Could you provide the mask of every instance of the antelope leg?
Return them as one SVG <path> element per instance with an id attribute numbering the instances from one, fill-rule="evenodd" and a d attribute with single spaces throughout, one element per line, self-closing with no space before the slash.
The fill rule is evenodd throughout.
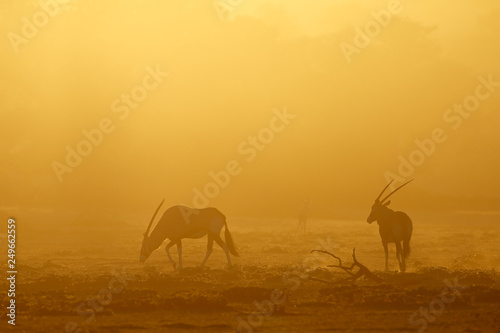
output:
<path id="1" fill-rule="evenodd" d="M 177 247 L 179 260 L 179 264 L 178 269 L 181 270 L 182 268 L 182 243 L 180 239 L 177 243 Z"/>
<path id="2" fill-rule="evenodd" d="M 224 251 L 226 255 L 228 262 L 228 266 L 232 266 L 230 255 L 226 244 L 220 237 L 220 235 L 216 235 L 215 237 L 214 235 L 214 239 L 217 243 Z"/>
<path id="3" fill-rule="evenodd" d="M 176 269 L 176 264 L 173 260 L 169 251 L 169 249 L 176 243 L 172 241 L 170 241 L 165 248 L 165 250 L 167 254 L 168 258 L 174 269 Z"/>
<path id="4" fill-rule="evenodd" d="M 201 267 L 204 267 L 205 264 L 208 259 L 213 251 L 213 237 L 209 234 L 208 233 L 208 237 L 207 250 L 206 255 L 204 259 L 201 264 Z"/>
<path id="5" fill-rule="evenodd" d="M 400 242 L 396 242 L 396 257 L 397 257 L 401 273 L 405 271 L 404 259 L 403 259 L 401 243 Z"/>
<path id="6" fill-rule="evenodd" d="M 388 265 L 388 256 L 389 258 L 388 251 L 388 245 L 387 243 L 383 243 L 383 245 L 385 253 L 385 271 L 388 271 L 389 270 Z"/>

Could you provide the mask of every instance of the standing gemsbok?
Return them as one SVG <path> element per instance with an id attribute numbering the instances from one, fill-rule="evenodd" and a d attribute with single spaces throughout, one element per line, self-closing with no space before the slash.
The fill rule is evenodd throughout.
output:
<path id="1" fill-rule="evenodd" d="M 140 262 L 145 262 L 152 252 L 160 247 L 164 240 L 168 238 L 170 240 L 165 249 L 171 264 L 176 270 L 176 265 L 171 256 L 169 250 L 173 245 L 177 245 L 179 260 L 178 270 L 182 268 L 182 238 L 191 238 L 195 239 L 208 235 L 208 241 L 206 255 L 200 266 L 204 266 L 213 250 L 213 241 L 215 240 L 222 248 L 225 252 L 229 266 L 231 266 L 231 259 L 229 253 L 235 256 L 239 256 L 231 235 L 228 229 L 225 216 L 220 211 L 215 208 L 211 208 L 195 209 L 179 205 L 173 206 L 166 210 L 162 217 L 149 236 L 148 234 L 152 224 L 158 212 L 164 201 L 164 199 L 156 210 L 151 220 L 145 233 L 139 258 Z M 220 236 L 220 232 L 223 226 L 225 226 L 225 243 Z"/>
<path id="2" fill-rule="evenodd" d="M 372 207 L 371 212 L 366 221 L 370 224 L 375 221 L 377 221 L 381 238 L 385 253 L 385 270 L 388 271 L 388 243 L 396 243 L 396 256 L 398 260 L 401 272 L 405 272 L 406 268 L 405 259 L 410 255 L 410 240 L 412 235 L 413 227 L 411 219 L 406 213 L 399 211 L 395 211 L 387 207 L 391 201 L 386 201 L 389 197 L 401 188 L 413 180 L 410 180 L 393 191 L 381 200 L 380 199 L 385 190 L 389 187 L 393 180 L 386 186 L 375 200 L 375 202 Z M 401 242 L 403 242 L 403 246 L 401 246 Z"/>

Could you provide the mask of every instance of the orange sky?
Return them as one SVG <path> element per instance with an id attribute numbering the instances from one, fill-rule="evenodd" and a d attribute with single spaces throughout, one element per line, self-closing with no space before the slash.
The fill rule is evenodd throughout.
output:
<path id="1" fill-rule="evenodd" d="M 7 0 L 0 5 L 0 60 L 1 152 L 0 177 L 3 190 L 0 195 L 4 206 L 43 207 L 101 207 L 151 209 L 165 196 L 167 204 L 185 203 L 192 206 L 195 188 L 204 193 L 207 184 L 215 183 L 210 173 L 218 173 L 233 162 L 229 185 L 208 188 L 217 192 L 208 202 L 234 214 L 257 215 L 294 215 L 304 195 L 310 197 L 324 216 L 350 206 L 368 209 L 386 181 L 387 171 L 399 176 L 400 158 L 422 161 L 405 177 L 417 180 L 400 192 L 394 203 L 425 209 L 496 210 L 500 196 L 500 161 L 498 154 L 500 115 L 500 76 L 498 60 L 500 55 L 500 5 L 495 1 L 400 1 L 398 10 L 365 47 L 356 47 L 356 32 L 375 22 L 374 14 L 396 5 L 390 1 L 245 1 L 231 7 L 229 20 L 221 21 L 211 1 L 103 1 L 78 0 L 62 7 L 54 0 L 44 13 L 36 1 Z M 441 141 L 429 155 L 418 154 L 416 140 L 428 143 L 437 128 Z M 75 149 L 91 149 L 74 168 L 67 165 L 67 147 Z M 456 113 L 453 105 L 475 100 L 480 101 L 475 111 Z M 99 127 L 102 133 L 93 137 L 97 145 L 85 146 L 86 134 Z M 341 49 L 342 42 L 358 49 L 348 57 Z M 291 118 L 274 120 L 286 110 Z M 138 97 L 127 103 L 127 94 Z M 73 171 L 61 173 L 61 165 Z M 483 84 L 490 76 L 493 83 Z"/>

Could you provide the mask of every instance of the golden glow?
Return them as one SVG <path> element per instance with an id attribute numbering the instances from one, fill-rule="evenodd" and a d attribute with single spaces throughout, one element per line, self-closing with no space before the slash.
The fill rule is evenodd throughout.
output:
<path id="1" fill-rule="evenodd" d="M 192 206 L 193 188 L 201 189 L 212 180 L 209 174 L 223 170 L 231 160 L 239 161 L 242 171 L 209 203 L 236 215 L 289 215 L 289 208 L 306 196 L 313 198 L 322 216 L 345 207 L 367 207 L 378 189 L 384 184 L 386 171 L 397 173 L 400 155 L 407 159 L 416 148 L 415 140 L 429 139 L 436 128 L 443 128 L 448 138 L 411 174 L 413 190 L 401 194 L 401 201 L 418 209 L 435 209 L 439 198 L 455 202 L 444 209 L 495 210 L 500 186 L 498 149 L 500 89 L 485 100 L 455 131 L 443 118 L 446 110 L 475 92 L 479 77 L 499 79 L 499 6 L 496 1 L 464 2 L 401 1 L 402 10 L 348 63 L 339 45 L 353 42 L 358 28 L 375 19 L 370 12 L 385 9 L 391 1 L 243 1 L 232 11 L 230 19 L 222 22 L 212 4 L 189 1 L 78 1 L 71 2 L 44 23 L 42 17 L 36 32 L 27 27 L 23 17 L 32 22 L 41 9 L 36 1 L 10 1 L 2 4 L 0 99 L 2 128 L 0 175 L 3 183 L 2 200 L 5 206 L 32 206 L 54 208 L 78 206 L 146 209 L 165 196 L 170 204 L 184 203 Z M 67 146 L 74 148 L 85 138 L 81 131 L 95 129 L 107 117 L 114 127 L 71 173 L 65 172 L 61 183 L 54 169 L 54 161 L 65 165 Z M 296 117 L 249 163 L 237 147 L 270 124 L 274 111 L 285 108 Z M 158 67 L 169 74 L 123 119 L 124 112 L 114 112 L 112 103 L 143 83 L 150 70 Z"/>
<path id="2" fill-rule="evenodd" d="M 500 0 L 0 0 L 0 267 L 4 275 L 0 284 L 1 318 L 13 318 L 15 312 L 18 332 L 425 332 L 458 332 L 499 332 L 500 152 Z M 367 279 L 348 280 L 348 268 L 356 260 L 352 273 L 362 272 Z M 343 260 L 340 268 L 335 258 L 313 250 L 327 251 Z M 374 201 L 386 184 L 388 189 Z"/>

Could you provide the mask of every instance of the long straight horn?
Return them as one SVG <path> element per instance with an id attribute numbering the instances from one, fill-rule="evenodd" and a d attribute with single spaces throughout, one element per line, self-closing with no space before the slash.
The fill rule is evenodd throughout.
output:
<path id="1" fill-rule="evenodd" d="M 149 223 L 148 227 L 146 231 L 145 236 L 148 236 L 149 235 L 149 231 L 154 220 L 158 212 L 165 200 L 164 198 L 163 200 L 158 207 L 155 212 L 150 222 Z"/>
<path id="2" fill-rule="evenodd" d="M 394 180 L 395 179 L 392 179 L 381 192 L 377 198 L 376 200 L 379 200 L 382 195 L 384 192 L 391 184 Z"/>
<path id="3" fill-rule="evenodd" d="M 390 197 L 390 196 L 403 187 L 414 180 L 413 178 L 412 180 L 411 180 L 400 186 L 396 189 L 393 191 L 383 199 L 381 200 L 381 204 L 382 203 Z"/>

